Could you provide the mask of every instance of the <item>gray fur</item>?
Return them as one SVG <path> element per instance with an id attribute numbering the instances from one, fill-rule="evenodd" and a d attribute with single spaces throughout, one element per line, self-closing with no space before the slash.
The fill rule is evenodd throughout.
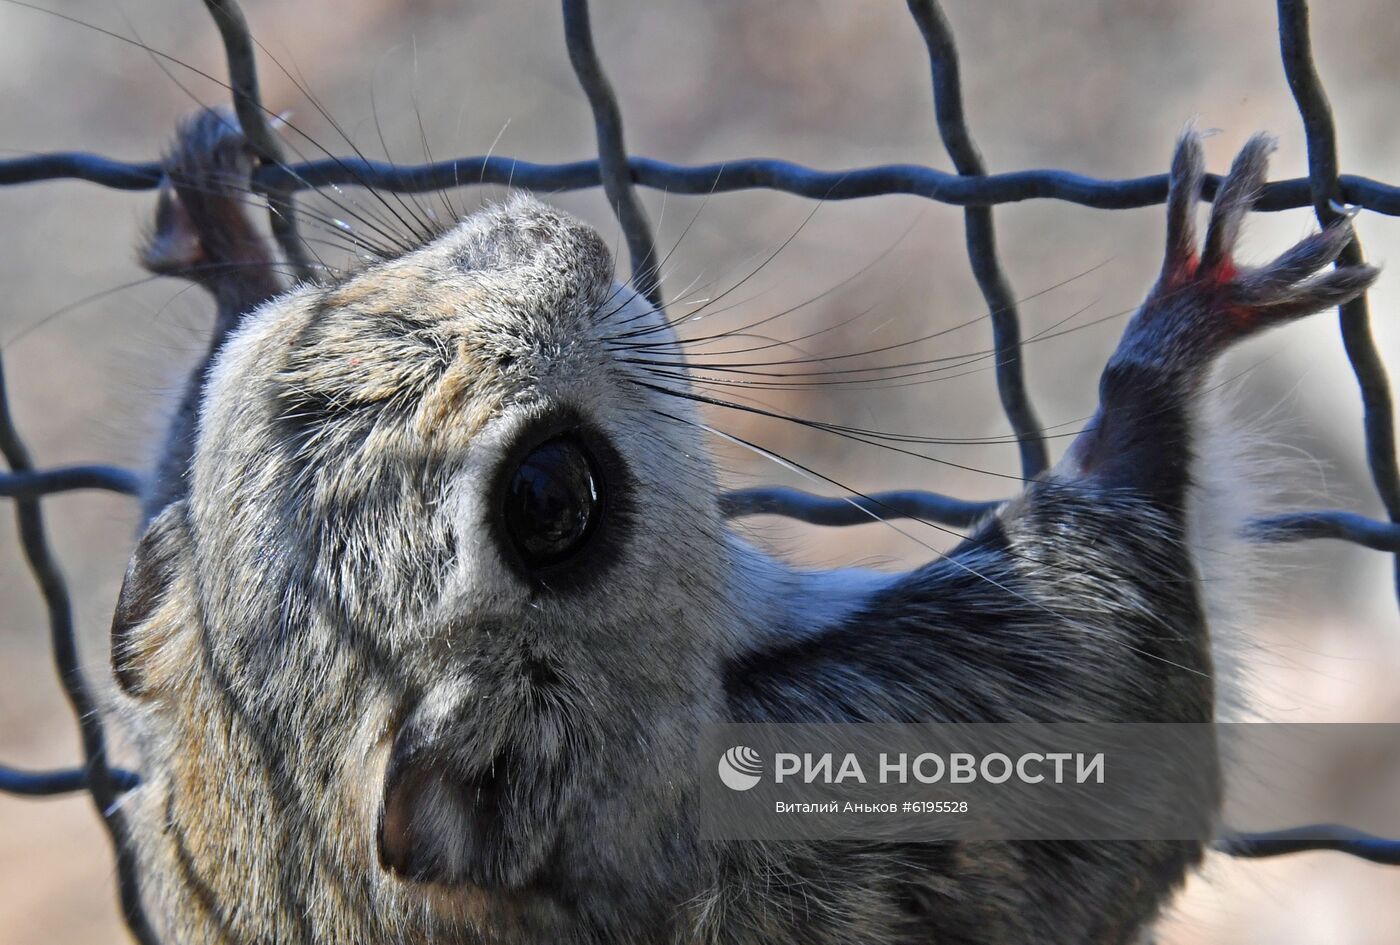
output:
<path id="1" fill-rule="evenodd" d="M 1266 178 L 1268 157 L 1276 148 L 1275 139 L 1263 134 L 1256 134 L 1249 139 L 1233 163 L 1230 172 L 1222 183 L 1214 201 L 1201 258 L 1202 269 L 1212 270 L 1228 259 L 1234 247 L 1244 220 Z"/>
<path id="2" fill-rule="evenodd" d="M 680 380 L 656 378 L 617 355 L 624 332 L 671 339 L 663 317 L 612 280 L 609 253 L 592 229 L 524 196 L 470 217 L 432 242 L 325 286 L 303 285 L 229 316 L 238 326 L 218 345 L 199 389 L 199 422 L 184 489 L 168 489 L 136 555 L 113 629 L 121 712 L 141 751 L 144 782 L 128 801 L 153 914 L 170 942 L 694 943 L 698 944 L 1136 942 L 1201 852 L 1196 843 L 708 845 L 694 829 L 691 753 L 701 726 L 714 721 L 1067 720 L 1208 721 L 1214 712 L 1211 643 L 1192 550 L 1196 410 L 1212 360 L 1238 337 L 1361 289 L 1375 273 L 1356 269 L 1307 278 L 1334 255 L 1336 233 L 1287 253 L 1272 271 L 1221 283 L 1196 269 L 1189 220 L 1201 174 L 1199 143 L 1185 135 L 1175 161 L 1167 268 L 1105 371 L 1100 414 L 1063 461 L 947 557 L 903 575 L 800 572 L 743 542 L 723 524 L 702 430 Z M 491 484 L 522 434 L 560 416 L 610 441 L 626 471 L 620 530 L 586 581 L 523 580 L 494 534 Z M 1214 269 L 1226 260 L 1262 171 L 1264 146 L 1252 142 L 1223 190 L 1207 242 Z M 1267 291 L 1267 320 L 1231 320 L 1240 284 Z"/>

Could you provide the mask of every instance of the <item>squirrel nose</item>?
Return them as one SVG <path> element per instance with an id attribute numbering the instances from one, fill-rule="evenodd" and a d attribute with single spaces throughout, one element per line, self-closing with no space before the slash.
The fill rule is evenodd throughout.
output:
<path id="1" fill-rule="evenodd" d="M 376 837 L 381 866 L 405 880 L 450 885 L 470 884 L 488 890 L 519 889 L 529 884 L 541 871 L 555 842 L 565 780 L 557 769 L 509 748 L 479 767 L 455 766 L 450 759 L 451 750 L 439 751 L 430 744 L 418 744 L 401 754 L 397 744 L 386 775 L 382 810 Z"/>

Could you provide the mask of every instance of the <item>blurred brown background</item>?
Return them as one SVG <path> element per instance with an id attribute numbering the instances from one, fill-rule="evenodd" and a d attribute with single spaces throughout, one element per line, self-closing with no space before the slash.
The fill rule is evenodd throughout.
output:
<path id="1" fill-rule="evenodd" d="M 1281 137 L 1273 177 L 1305 173 L 1304 142 L 1278 59 L 1272 3 L 1199 0 L 947 0 L 960 45 L 970 126 L 993 170 L 1057 166 L 1107 178 L 1164 171 L 1174 134 L 1189 117 L 1220 131 L 1207 143 L 1211 169 L 1220 171 L 1251 131 L 1266 128 Z M 933 129 L 926 53 L 904 5 L 894 0 L 597 0 L 593 12 L 599 50 L 622 99 L 630 151 L 685 163 L 764 154 L 829 168 L 902 161 L 949 167 Z M 296 85 L 304 84 L 364 152 L 421 161 L 420 118 L 434 156 L 494 152 L 542 162 L 592 155 L 592 119 L 567 63 L 558 6 L 545 0 L 310 0 L 246 2 L 255 34 L 296 80 L 263 62 L 264 97 L 319 144 L 290 139 L 307 156 L 350 149 Z M 145 282 L 131 260 L 153 198 L 70 181 L 0 190 L 0 335 L 14 408 L 39 462 L 146 464 L 168 398 L 199 346 L 210 313 L 202 298 L 172 282 Z M 689 332 L 733 329 L 822 295 L 763 330 L 788 339 L 859 317 L 795 348 L 766 351 L 780 359 L 876 348 L 976 318 L 984 310 L 963 254 L 960 210 L 898 196 L 823 205 L 804 226 L 811 202 L 757 191 L 698 200 L 644 193 L 664 249 L 670 249 L 703 202 L 703 212 L 667 262 L 675 315 L 743 280 L 798 228 L 797 237 Z M 1303 721 L 1400 720 L 1400 625 L 1384 556 L 1328 542 L 1297 549 L 1270 586 L 1247 646 L 1258 716 Z M 174 65 L 172 81 L 144 50 L 33 10 L 0 4 L 0 146 L 7 154 L 76 148 L 129 159 L 151 159 L 195 101 L 226 101 L 220 88 Z M 1400 872 L 1325 852 L 1251 864 L 1215 857 L 1178 903 L 1162 937 L 1165 943 L 1391 943 L 1400 924 Z M 1250 346 L 1235 359 L 1243 412 L 1264 419 L 1275 477 L 1300 504 L 1380 511 L 1364 470 L 1358 397 L 1331 316 L 1322 316 Z M 1042 200 L 998 209 L 1002 258 L 1019 296 L 1029 336 L 1088 306 L 1072 325 L 1131 308 L 1154 274 L 1160 252 L 1161 208 L 1107 213 Z M 0 797 L 0 943 L 119 942 L 110 857 L 86 798 L 33 802 Z M 1389 0 L 1329 0 L 1314 16 L 1316 55 L 1336 111 L 1345 170 L 1400 182 L 1399 21 Z M 44 614 L 11 532 L 0 543 L 0 760 L 33 768 L 76 763 L 76 733 L 49 665 Z M 987 473 L 902 457 L 718 410 L 711 421 L 862 490 L 917 485 L 968 496 L 1005 495 L 1017 456 L 1007 444 L 933 448 L 938 458 Z M 805 416 L 942 437 L 997 437 L 1006 433 L 986 360 L 930 383 L 881 391 L 819 388 L 802 396 L 769 392 L 760 399 Z M 89 676 L 105 681 L 104 632 L 136 524 L 133 502 L 97 493 L 46 501 L 53 539 L 74 589 Z M 216 76 L 224 73 L 215 32 L 199 2 L 51 0 L 53 9 L 140 40 Z M 1043 424 L 1070 431 L 1092 408 L 1095 374 L 1122 327 L 1121 317 L 1027 348 L 1028 375 Z M 768 545 L 808 562 L 907 566 L 947 540 L 935 531 L 910 529 L 917 542 L 879 525 L 831 534 L 770 520 L 741 525 Z M 1342 758 L 1310 787 L 1335 796 L 1400 788 L 1400 754 L 1370 761 L 1363 784 Z M 1393 369 L 1400 369 L 1400 275 L 1390 272 L 1372 295 L 1376 335 Z M 1309 213 L 1258 216 L 1246 238 L 1247 253 L 1264 259 L 1312 227 Z M 990 338 L 985 318 L 909 352 L 914 359 L 985 350 Z M 1400 221 L 1364 213 L 1358 224 L 1371 258 L 1400 259 Z M 793 481 L 771 464 L 720 447 L 725 476 L 734 484 Z M 558 198 L 614 238 L 618 232 L 596 192 Z M 459 202 L 499 198 L 501 188 L 475 188 Z"/>

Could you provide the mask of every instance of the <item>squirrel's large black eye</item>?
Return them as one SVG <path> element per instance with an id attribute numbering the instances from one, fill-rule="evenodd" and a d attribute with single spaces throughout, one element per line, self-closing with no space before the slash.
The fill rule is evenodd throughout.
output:
<path id="1" fill-rule="evenodd" d="M 577 553 L 587 542 L 601 514 L 603 502 L 603 484 L 594 461 L 581 442 L 573 436 L 563 435 L 547 441 L 528 454 L 510 478 L 505 494 L 504 520 L 507 533 L 528 566 L 537 568 L 559 563 Z"/>

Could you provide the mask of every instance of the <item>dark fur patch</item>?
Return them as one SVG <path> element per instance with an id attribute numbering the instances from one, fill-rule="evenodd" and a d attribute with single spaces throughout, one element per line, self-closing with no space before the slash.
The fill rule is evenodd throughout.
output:
<path id="1" fill-rule="evenodd" d="M 182 549 L 179 531 L 184 527 L 181 507 L 169 509 L 146 529 L 129 563 L 116 605 L 110 632 L 110 648 L 113 673 L 120 688 L 131 696 L 144 695 L 140 652 L 134 635 L 154 614 L 165 598 L 167 590 L 177 577 Z"/>

